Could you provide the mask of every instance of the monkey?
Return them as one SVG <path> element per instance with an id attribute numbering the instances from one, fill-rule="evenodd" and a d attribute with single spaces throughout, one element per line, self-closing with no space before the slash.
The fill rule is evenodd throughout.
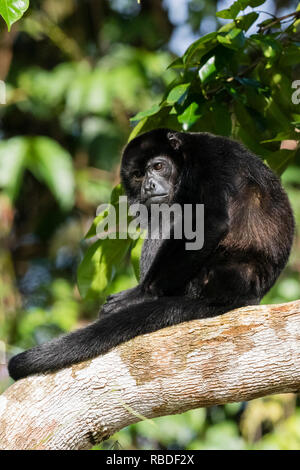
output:
<path id="1" fill-rule="evenodd" d="M 185 238 L 153 239 L 147 236 L 143 245 L 140 262 L 140 281 L 136 287 L 110 296 L 101 309 L 99 319 L 85 327 L 19 354 L 11 359 L 8 366 L 11 377 L 16 380 L 34 374 L 54 371 L 96 357 L 137 336 L 187 321 L 215 316 L 248 305 L 257 305 L 273 285 L 287 263 L 294 237 L 294 216 L 287 196 L 276 174 L 241 143 L 230 138 L 203 132 L 180 132 L 164 128 L 159 128 L 145 133 L 130 141 L 123 151 L 121 166 L 121 180 L 130 204 L 144 204 L 148 207 L 165 204 L 190 205 L 193 209 L 199 204 L 204 205 L 204 241 L 201 249 L 187 250 Z"/>

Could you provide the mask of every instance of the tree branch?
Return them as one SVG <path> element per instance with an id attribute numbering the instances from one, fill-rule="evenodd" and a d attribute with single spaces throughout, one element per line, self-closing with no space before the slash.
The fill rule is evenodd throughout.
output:
<path id="1" fill-rule="evenodd" d="M 300 17 L 300 11 L 296 11 L 289 14 L 285 15 L 281 17 L 275 18 L 274 21 L 271 22 L 264 26 L 259 28 L 259 32 L 261 32 L 267 29 L 268 29 L 272 28 L 275 24 L 279 23 L 284 20 L 294 16 L 295 18 L 293 19 L 296 19 Z"/>
<path id="2" fill-rule="evenodd" d="M 300 301 L 280 305 L 252 306 L 230 312 L 218 317 L 188 322 L 136 338 L 93 360 L 70 367 L 55 373 L 27 378 L 15 383 L 0 398 L 0 449 L 87 449 L 124 427 L 141 419 L 179 413 L 194 408 L 247 400 L 274 393 L 294 392 L 300 389 Z"/>

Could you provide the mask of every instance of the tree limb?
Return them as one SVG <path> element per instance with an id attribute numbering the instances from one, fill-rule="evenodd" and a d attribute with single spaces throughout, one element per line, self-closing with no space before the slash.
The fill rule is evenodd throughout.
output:
<path id="1" fill-rule="evenodd" d="M 51 374 L 29 377 L 14 384 L 0 398 L 0 449 L 87 449 L 124 427 L 142 419 L 178 413 L 194 408 L 247 400 L 274 393 L 294 392 L 300 389 L 300 301 L 280 305 L 252 306 L 233 311 L 218 317 L 188 322 L 135 338 L 104 355 Z"/>

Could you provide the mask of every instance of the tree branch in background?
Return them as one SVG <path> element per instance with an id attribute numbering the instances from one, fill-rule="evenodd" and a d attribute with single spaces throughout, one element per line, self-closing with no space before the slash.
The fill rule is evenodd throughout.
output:
<path id="1" fill-rule="evenodd" d="M 260 33 L 261 32 L 268 29 L 272 28 L 275 24 L 279 23 L 284 20 L 289 18 L 293 17 L 296 19 L 300 17 L 300 11 L 295 11 L 295 12 L 285 15 L 281 17 L 275 18 L 274 21 L 271 22 L 266 25 L 259 28 Z"/>

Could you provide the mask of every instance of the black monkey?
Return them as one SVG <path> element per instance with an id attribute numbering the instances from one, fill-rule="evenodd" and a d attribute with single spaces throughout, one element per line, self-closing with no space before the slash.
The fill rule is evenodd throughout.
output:
<path id="1" fill-rule="evenodd" d="M 148 205 L 164 203 L 193 204 L 204 204 L 204 246 L 198 250 L 186 250 L 186 239 L 145 240 L 141 258 L 141 279 L 138 286 L 110 297 L 100 312 L 100 319 L 89 326 L 24 352 L 12 358 L 9 364 L 10 375 L 16 380 L 31 374 L 55 370 L 95 357 L 136 336 L 189 320 L 221 314 L 235 308 L 258 303 L 272 286 L 287 262 L 293 240 L 294 220 L 288 199 L 277 177 L 261 160 L 236 141 L 207 133 L 183 133 L 165 129 L 157 129 L 135 138 L 126 147 L 123 154 L 121 170 L 121 179 L 131 203 L 142 202 Z"/>

